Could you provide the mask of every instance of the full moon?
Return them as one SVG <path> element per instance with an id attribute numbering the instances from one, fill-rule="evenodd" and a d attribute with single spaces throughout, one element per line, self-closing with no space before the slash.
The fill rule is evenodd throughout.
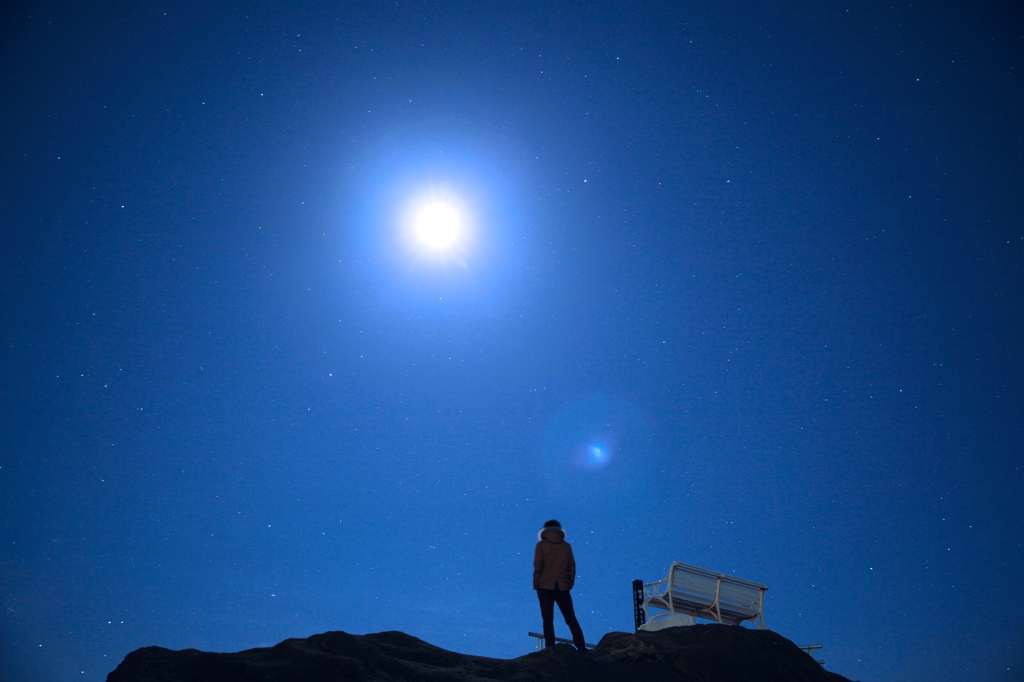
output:
<path id="1" fill-rule="evenodd" d="M 456 245 L 462 232 L 462 222 L 458 210 L 446 203 L 434 202 L 426 205 L 419 209 L 415 219 L 415 231 L 418 238 L 423 245 L 438 251 L 449 249 Z"/>

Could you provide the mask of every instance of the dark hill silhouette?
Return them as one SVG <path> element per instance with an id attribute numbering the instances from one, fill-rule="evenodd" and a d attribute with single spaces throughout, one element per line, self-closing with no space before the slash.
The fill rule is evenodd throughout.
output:
<path id="1" fill-rule="evenodd" d="M 773 632 L 714 624 L 672 628 L 657 632 L 632 634 L 615 632 L 605 635 L 595 649 L 582 654 L 567 644 L 508 660 L 461 654 L 444 650 L 401 632 L 388 632 L 359 636 L 333 631 L 303 639 L 289 639 L 275 646 L 232 653 L 208 653 L 195 650 L 174 651 L 154 646 L 133 651 L 107 678 L 107 682 L 357 682 L 367 681 L 468 682 L 498 681 L 519 682 L 669 682 L 849 682 L 845 677 L 826 671 L 790 641 Z"/>

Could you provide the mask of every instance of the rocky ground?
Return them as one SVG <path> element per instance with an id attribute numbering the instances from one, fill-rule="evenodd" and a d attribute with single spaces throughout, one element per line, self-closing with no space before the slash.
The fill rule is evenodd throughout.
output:
<path id="1" fill-rule="evenodd" d="M 195 650 L 174 651 L 153 646 L 133 651 L 107 678 L 107 682 L 356 682 L 368 681 L 467 682 L 488 681 L 543 682 L 661 682 L 842 682 L 848 679 L 825 670 L 791 642 L 773 632 L 720 625 L 698 625 L 645 633 L 608 633 L 594 650 L 582 653 L 567 644 L 508 660 L 460 654 L 442 649 L 398 631 L 359 636 L 332 631 L 302 639 L 289 639 L 273 647 L 253 649 L 235 653 L 208 653 Z"/>

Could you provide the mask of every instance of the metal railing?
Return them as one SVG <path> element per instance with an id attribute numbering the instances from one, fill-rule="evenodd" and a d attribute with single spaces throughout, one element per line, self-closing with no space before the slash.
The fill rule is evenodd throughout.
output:
<path id="1" fill-rule="evenodd" d="M 529 632 L 529 636 L 537 638 L 537 648 L 539 652 L 544 649 L 544 635 L 539 633 Z M 555 637 L 555 642 L 573 645 L 574 643 L 572 640 L 558 637 Z M 597 645 L 589 643 L 585 643 L 586 648 L 590 649 L 594 649 Z"/>
<path id="2" fill-rule="evenodd" d="M 798 645 L 798 649 L 799 648 L 809 655 L 820 665 L 824 666 L 825 662 L 824 659 L 820 659 L 814 658 L 814 653 L 813 655 L 812 650 L 819 650 L 823 648 L 823 644 L 812 644 L 810 645 Z"/>

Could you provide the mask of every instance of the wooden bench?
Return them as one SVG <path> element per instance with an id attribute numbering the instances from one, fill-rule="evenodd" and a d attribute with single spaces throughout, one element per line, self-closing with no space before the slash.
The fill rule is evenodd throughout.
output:
<path id="1" fill-rule="evenodd" d="M 747 620 L 757 623 L 760 629 L 764 629 L 763 598 L 768 586 L 674 561 L 667 576 L 659 581 L 643 585 L 643 600 L 637 609 L 638 621 L 642 609 L 644 624 L 637 623 L 638 629 L 653 630 L 676 624 L 693 624 L 693 617 L 713 620 L 721 624 L 737 625 Z"/>

